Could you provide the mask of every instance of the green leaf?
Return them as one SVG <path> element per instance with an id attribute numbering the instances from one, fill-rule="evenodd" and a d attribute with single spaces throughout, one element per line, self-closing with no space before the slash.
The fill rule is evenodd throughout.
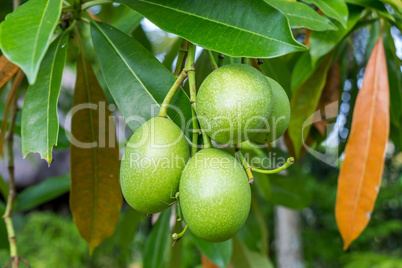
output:
<path id="1" fill-rule="evenodd" d="M 267 256 L 250 250 L 236 237 L 231 240 L 233 240 L 233 247 L 232 262 L 233 268 L 274 268 Z"/>
<path id="2" fill-rule="evenodd" d="M 175 81 L 171 74 L 148 50 L 143 47 L 136 41 L 109 25 L 102 23 L 91 23 L 92 37 L 96 53 L 98 57 L 102 72 L 108 87 L 119 109 L 131 130 L 134 131 L 144 122 L 157 114 L 166 94 Z M 182 89 L 178 89 L 170 105 L 177 107 L 183 114 L 185 118 L 181 118 L 181 114 L 172 109 L 168 109 L 168 115 L 179 127 L 183 127 L 185 123 L 191 118 L 191 108 L 189 100 L 187 96 Z"/>
<path id="3" fill-rule="evenodd" d="M 25 211 L 34 208 L 38 206 L 54 199 L 68 192 L 70 188 L 70 174 L 66 174 L 61 176 L 49 178 L 37 184 L 27 188 L 18 194 L 16 201 L 15 210 L 20 211 Z"/>
<path id="4" fill-rule="evenodd" d="M 291 79 L 288 79 L 292 76 L 286 64 L 285 59 L 281 57 L 277 57 L 277 58 L 268 59 L 264 59 L 263 61 L 264 63 L 260 65 L 259 66 L 262 72 L 267 76 L 268 76 L 273 79 L 277 82 L 283 87 L 287 94 L 290 99 L 291 95 L 291 86 L 290 88 Z"/>
<path id="5" fill-rule="evenodd" d="M 141 21 L 143 18 L 143 16 L 135 11 L 131 9 L 126 8 L 126 9 L 123 14 L 116 19 L 112 24 L 114 27 L 118 29 L 124 33 L 128 35 L 131 35 L 135 29 L 139 26 Z"/>
<path id="6" fill-rule="evenodd" d="M 182 40 L 181 38 L 177 38 L 176 40 L 170 48 L 170 49 L 165 56 L 163 61 L 163 65 L 170 71 L 173 73 L 174 70 L 172 69 L 174 60 L 175 60 L 178 54 L 179 48 L 180 50 L 180 45 Z"/>
<path id="7" fill-rule="evenodd" d="M 0 176 L 0 192 L 2 195 L 4 200 L 7 200 L 9 192 L 9 185 L 7 184 L 2 176 Z"/>
<path id="8" fill-rule="evenodd" d="M 239 231 L 237 234 L 237 236 L 245 245 L 250 250 L 259 252 L 262 254 L 266 254 L 269 250 L 269 245 L 268 247 L 269 239 L 269 234 L 268 225 L 258 203 L 256 196 L 253 193 L 252 197 L 251 210 L 249 215 L 245 224 Z M 261 200 L 262 201 L 261 206 L 265 208 L 267 204 L 265 200 Z"/>
<path id="9" fill-rule="evenodd" d="M 169 264 L 165 267 L 174 268 L 181 267 L 181 265 L 183 260 L 182 255 L 183 257 L 183 242 L 176 243 L 171 249 L 170 256 Z M 182 221 L 176 221 L 172 233 L 179 233 L 183 231 Z M 177 205 L 176 208 L 177 210 Z"/>
<path id="10" fill-rule="evenodd" d="M 383 35 L 384 41 L 384 48 L 386 56 L 387 62 L 386 60 L 387 65 L 388 77 L 390 93 L 390 117 L 391 121 L 394 125 L 398 127 L 402 127 L 400 123 L 402 115 L 402 109 L 401 105 L 402 101 L 402 76 L 400 66 L 401 66 L 401 62 L 399 58 L 396 54 L 396 50 L 394 41 L 390 32 L 390 28 L 388 24 L 384 25 L 385 30 Z"/>
<path id="11" fill-rule="evenodd" d="M 312 65 L 311 56 L 309 52 L 304 52 L 296 62 L 292 72 L 291 75 L 291 92 L 294 93 L 299 86 L 308 79 L 308 77 L 313 73 L 314 69 Z"/>
<path id="12" fill-rule="evenodd" d="M 31 0 L 17 8 L 14 12 L 7 15 L 5 21 L 0 24 L 0 48 L 7 59 L 20 67 L 26 75 L 30 84 L 34 84 L 38 73 L 40 64 L 50 43 L 52 35 L 55 29 L 61 13 L 62 0 Z"/>
<path id="13" fill-rule="evenodd" d="M 119 235 L 119 244 L 122 248 L 127 249 L 128 249 L 134 238 L 138 225 L 143 218 L 144 218 L 144 214 L 141 213 L 131 208 L 128 208 L 127 212 L 125 212 L 123 216 L 120 224 L 118 229 Z"/>
<path id="14" fill-rule="evenodd" d="M 201 253 L 205 255 L 209 260 L 213 262 L 220 267 L 225 268 L 227 267 L 231 257 L 232 251 L 232 239 L 219 243 L 212 243 L 201 239 L 192 234 L 191 233 L 191 238 L 194 243 Z"/>
<path id="15" fill-rule="evenodd" d="M 291 100 L 291 115 L 288 130 L 289 135 L 294 147 L 296 159 L 297 158 L 304 143 L 308 136 L 311 125 L 311 117 L 314 113 L 321 95 L 322 90 L 325 84 L 328 70 L 332 59 L 332 53 L 319 65 L 308 79 L 295 91 Z"/>
<path id="16" fill-rule="evenodd" d="M 153 227 L 150 234 L 147 239 L 144 250 L 144 258 L 143 263 L 144 267 L 151 268 L 155 268 L 164 267 L 164 258 L 165 252 L 169 245 L 168 243 L 170 239 L 170 229 L 169 225 L 171 214 L 171 207 L 161 213 L 157 222 Z"/>
<path id="17" fill-rule="evenodd" d="M 132 34 L 133 38 L 137 41 L 145 48 L 152 53 L 153 50 L 152 45 L 147 36 L 141 25 L 139 25 L 133 32 Z"/>
<path id="18" fill-rule="evenodd" d="M 110 119 L 111 114 L 107 108 L 106 98 L 87 60 L 80 53 L 77 69 L 77 79 L 74 94 L 74 100 L 73 107 L 77 107 L 72 115 L 71 130 L 71 153 L 70 157 L 71 169 L 71 181 L 70 206 L 75 224 L 80 234 L 88 244 L 91 252 L 104 240 L 113 234 L 119 218 L 122 202 L 122 196 L 119 181 L 119 151 L 115 131 L 115 123 Z"/>
<path id="19" fill-rule="evenodd" d="M 394 22 L 395 21 L 394 17 L 390 14 L 381 1 L 377 0 L 343 0 L 346 2 L 350 4 L 358 5 L 360 6 L 367 7 L 371 9 L 375 9 L 378 14 L 383 17 L 388 19 L 389 20 Z"/>
<path id="20" fill-rule="evenodd" d="M 275 174 L 270 175 L 269 179 L 271 186 L 271 193 L 267 201 L 272 204 L 284 206 L 293 209 L 300 210 L 310 205 L 312 201 L 310 193 L 306 188 L 306 182 L 308 178 L 304 175 L 303 177 L 301 169 L 299 170 L 301 174 L 298 175 L 294 174 L 290 174 L 286 176 Z"/>
<path id="21" fill-rule="evenodd" d="M 252 57 L 269 58 L 297 51 L 307 50 L 305 46 L 296 42 L 293 37 L 286 17 L 279 11 L 261 0 L 196 0 L 184 2 L 180 0 L 153 0 L 149 1 L 141 0 L 118 0 L 117 2 L 127 5 L 143 15 L 163 30 L 176 34 L 202 47 L 232 56 L 239 57 Z M 272 25 L 275 25 L 275 30 L 272 30 Z"/>
<path id="22" fill-rule="evenodd" d="M 349 33 L 359 20 L 362 8 L 354 6 L 351 6 L 349 12 L 349 17 L 345 28 L 338 27 L 338 31 L 324 32 L 313 32 L 310 37 L 310 51 L 312 63 L 313 67 L 320 58 L 328 53 Z"/>
<path id="23" fill-rule="evenodd" d="M 22 152 L 24 159 L 29 152 L 38 152 L 42 159 L 46 160 L 49 164 L 52 162 L 52 149 L 54 145 L 57 145 L 59 126 L 57 111 L 57 105 L 60 92 L 63 70 L 65 65 L 68 40 L 70 35 L 67 33 L 61 35 L 52 43 L 43 60 L 38 75 L 37 81 L 28 88 L 25 98 L 22 113 L 22 126 L 21 130 L 22 140 Z"/>
<path id="24" fill-rule="evenodd" d="M 384 3 L 386 3 L 392 6 L 392 7 L 397 13 L 398 11 L 401 16 L 402 14 L 402 1 L 398 0 L 380 0 Z"/>
<path id="25" fill-rule="evenodd" d="M 286 15 L 292 28 L 307 28 L 316 31 L 337 30 L 337 27 L 327 18 L 318 14 L 317 12 L 305 4 L 298 2 L 294 2 L 279 0 L 265 0 L 268 4 L 278 9 Z"/>
<path id="26" fill-rule="evenodd" d="M 344 0 L 302 0 L 305 2 L 316 5 L 325 15 L 336 20 L 345 28 L 347 27 L 348 13 L 348 9 L 346 4 Z"/>
<path id="27" fill-rule="evenodd" d="M 391 122 L 390 127 L 390 138 L 395 145 L 395 146 L 399 148 L 399 150 L 402 150 L 402 117 L 400 118 L 399 127 L 395 125 Z"/>
<path id="28" fill-rule="evenodd" d="M 4 220 L 1 220 L 0 223 L 0 249 L 9 249 L 8 234 Z M 0 215 L 4 215 L 5 211 L 5 207 L 4 203 L 0 201 Z"/>

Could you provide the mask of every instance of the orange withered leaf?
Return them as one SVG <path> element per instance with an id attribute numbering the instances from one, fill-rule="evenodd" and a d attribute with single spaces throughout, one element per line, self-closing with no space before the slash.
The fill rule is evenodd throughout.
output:
<path id="1" fill-rule="evenodd" d="M 15 74 L 18 71 L 19 67 L 9 61 L 8 60 L 4 55 L 1 55 L 0 60 L 0 88 L 4 86 Z"/>
<path id="2" fill-rule="evenodd" d="M 384 163 L 386 145 L 389 137 L 389 89 L 386 60 L 383 46 L 383 42 L 380 37 L 372 52 L 364 75 L 362 88 L 359 91 L 356 101 L 353 116 L 350 136 L 345 149 L 345 157 L 339 174 L 336 207 L 336 221 L 344 242 L 344 249 L 347 249 L 350 245 L 361 233 L 365 228 L 369 221 L 380 186 Z"/>

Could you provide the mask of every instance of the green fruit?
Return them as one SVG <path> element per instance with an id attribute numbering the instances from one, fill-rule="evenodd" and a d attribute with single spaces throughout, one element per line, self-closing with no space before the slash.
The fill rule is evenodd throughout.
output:
<path id="1" fill-rule="evenodd" d="M 251 138 L 262 126 L 269 115 L 272 107 L 271 100 L 271 90 L 270 85 L 264 75 L 254 68 L 248 65 L 242 64 L 234 64 L 221 67 L 214 71 L 203 81 L 198 92 L 196 108 L 201 126 L 212 139 L 222 143 L 240 143 Z"/>
<path id="2" fill-rule="evenodd" d="M 179 193 L 179 200 L 183 217 L 190 230 L 198 237 L 211 242 L 221 242 L 233 237 L 244 224 L 249 214 L 251 199 L 251 193 L 247 176 L 243 168 L 235 158 L 227 153 L 216 149 L 203 149 L 191 158 L 183 172 L 180 180 Z"/>
<path id="3" fill-rule="evenodd" d="M 181 173 L 189 157 L 189 150 L 187 142 L 183 133 L 178 126 L 168 119 L 159 117 L 156 117 L 149 120 L 138 128 L 132 136 L 127 144 L 121 164 L 120 181 L 123 194 L 129 205 L 142 213 L 151 214 L 159 212 L 169 207 L 169 203 L 175 201 L 170 197 L 177 192 Z"/>
<path id="4" fill-rule="evenodd" d="M 264 128 L 262 127 L 261 131 L 252 138 L 252 140 L 260 143 L 264 143 L 271 142 L 279 138 L 286 130 L 288 126 L 290 118 L 290 105 L 288 97 L 284 89 L 274 80 L 268 77 L 266 77 L 270 84 L 272 91 L 272 111 L 268 118 L 268 126 L 266 123 Z"/>

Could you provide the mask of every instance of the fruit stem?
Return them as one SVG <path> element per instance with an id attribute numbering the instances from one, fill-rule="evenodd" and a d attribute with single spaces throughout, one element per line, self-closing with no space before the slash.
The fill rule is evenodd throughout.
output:
<path id="1" fill-rule="evenodd" d="M 248 179 L 250 184 L 253 184 L 254 180 L 253 174 L 252 174 L 251 170 L 252 168 L 248 162 L 247 162 L 240 149 L 240 147 L 238 144 L 234 144 L 235 151 L 236 155 L 238 155 L 242 164 L 245 169 Z"/>
<path id="2" fill-rule="evenodd" d="M 175 70 L 173 74 L 174 78 L 178 78 L 181 72 L 181 71 L 184 67 L 184 65 L 186 61 L 188 50 L 188 41 L 187 41 L 184 39 L 182 39 L 179 50 Z"/>
<path id="3" fill-rule="evenodd" d="M 215 70 L 219 67 L 218 66 L 211 51 L 210 50 L 206 50 L 208 54 L 209 59 L 213 70 Z"/>
<path id="4" fill-rule="evenodd" d="M 167 110 L 170 102 L 180 86 L 187 77 L 187 72 L 184 68 L 175 82 L 170 89 L 162 103 L 158 116 L 160 117 L 167 118 Z"/>
<path id="5" fill-rule="evenodd" d="M 274 174 L 280 172 L 284 170 L 290 166 L 294 163 L 294 159 L 293 157 L 289 157 L 286 162 L 285 164 L 280 167 L 276 169 L 270 170 L 256 169 L 258 168 L 251 167 L 251 170 L 259 173 L 266 174 Z"/>
<path id="6" fill-rule="evenodd" d="M 234 144 L 235 152 L 239 157 L 242 164 L 246 171 L 249 181 L 250 184 L 252 184 L 254 180 L 254 178 L 252 174 L 252 170 L 258 173 L 267 174 L 273 174 L 278 173 L 284 170 L 290 166 L 294 163 L 294 159 L 293 157 L 289 157 L 284 165 L 276 169 L 270 170 L 265 170 L 256 168 L 251 166 L 247 161 L 243 155 L 238 144 Z"/>
<path id="7" fill-rule="evenodd" d="M 173 246 L 175 245 L 177 241 L 178 241 L 183 237 L 186 232 L 188 228 L 188 224 L 187 226 L 186 224 L 183 230 L 183 231 L 178 234 L 176 233 L 172 234 L 172 238 L 175 240 L 173 244 L 171 245 Z"/>
<path id="8" fill-rule="evenodd" d="M 192 107 L 192 120 L 193 128 L 192 143 L 192 147 L 191 156 L 194 156 L 197 151 L 198 143 L 198 138 L 201 133 L 200 130 L 197 118 L 196 119 L 195 105 L 196 95 L 195 72 L 194 66 L 195 52 L 195 45 L 189 42 L 188 51 L 188 55 L 186 63 L 186 69 L 190 69 L 190 68 L 194 71 L 189 72 L 188 75 L 189 88 L 190 96 L 190 103 Z"/>
<path id="9" fill-rule="evenodd" d="M 197 151 L 198 141 L 198 137 L 200 133 L 203 136 L 204 148 L 212 148 L 210 140 L 206 133 L 201 128 L 201 133 L 199 126 L 198 121 L 196 117 L 196 91 L 195 74 L 194 63 L 196 46 L 189 42 L 188 51 L 188 55 L 186 65 L 187 66 L 183 69 L 188 71 L 189 90 L 190 94 L 190 103 L 192 107 L 193 129 L 192 146 L 192 150 L 191 155 L 193 156 Z"/>

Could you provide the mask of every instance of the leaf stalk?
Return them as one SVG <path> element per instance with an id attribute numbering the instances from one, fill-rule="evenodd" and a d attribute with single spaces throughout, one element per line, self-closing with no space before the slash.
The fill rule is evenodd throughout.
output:
<path id="1" fill-rule="evenodd" d="M 211 64 L 213 70 L 219 69 L 218 68 L 218 66 L 211 51 L 210 50 L 206 50 Z"/>

